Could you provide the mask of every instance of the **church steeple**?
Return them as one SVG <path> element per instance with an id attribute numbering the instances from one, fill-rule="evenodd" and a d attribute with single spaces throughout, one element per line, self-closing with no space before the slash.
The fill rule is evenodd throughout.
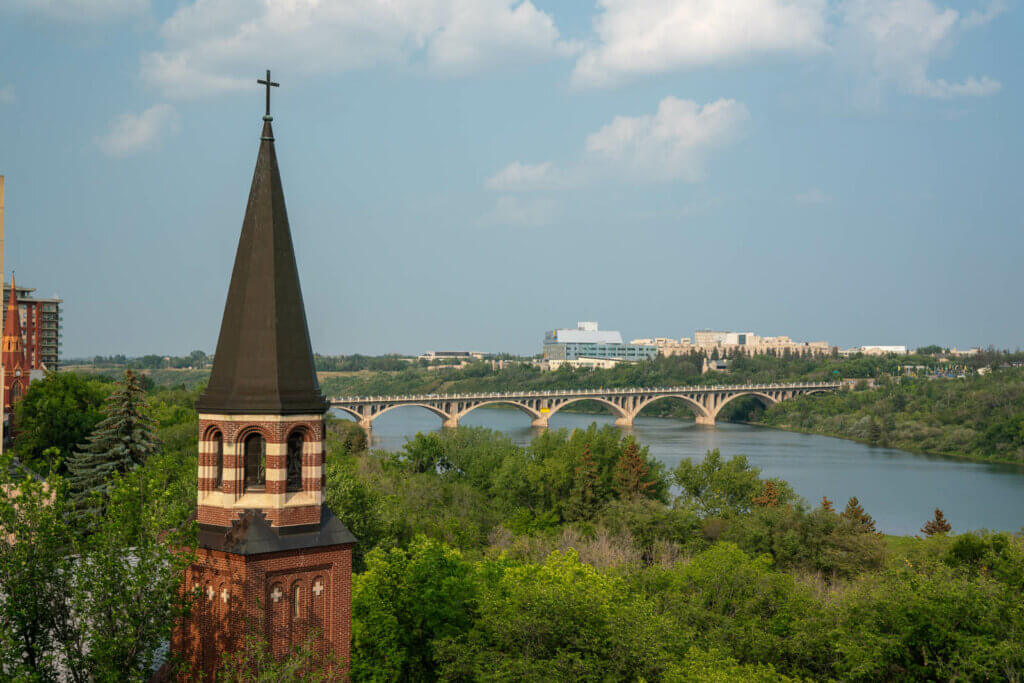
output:
<path id="1" fill-rule="evenodd" d="M 2 347 L 3 364 L 9 373 L 19 368 L 23 371 L 24 361 L 22 331 L 20 315 L 16 292 L 17 292 L 13 273 L 8 304 L 6 311 L 3 330 Z"/>
<path id="2" fill-rule="evenodd" d="M 12 279 L 8 305 L 6 310 L 2 340 L 2 362 L 4 370 L 4 406 L 6 411 L 10 411 L 15 403 L 21 398 L 28 384 L 29 379 L 26 367 L 23 345 L 21 320 L 17 298 L 16 284 L 12 273 Z"/>
<path id="3" fill-rule="evenodd" d="M 318 385 L 282 185 L 275 150 L 270 114 L 265 116 L 256 165 L 235 260 L 209 385 L 197 405 L 201 412 L 232 414 L 275 414 L 324 413 L 327 405 Z"/>
<path id="4" fill-rule="evenodd" d="M 214 679 L 226 653 L 247 649 L 253 638 L 266 639 L 275 656 L 310 642 L 317 655 L 348 661 L 350 636 L 351 556 L 356 539 L 325 502 L 325 400 L 318 386 L 276 154 L 268 102 L 258 154 L 208 388 L 198 402 L 197 543 L 196 560 L 186 572 L 185 592 L 195 597 L 194 609 L 176 631 L 171 648 L 189 665 L 189 677 Z M 264 86 L 275 87 L 268 70 Z"/>

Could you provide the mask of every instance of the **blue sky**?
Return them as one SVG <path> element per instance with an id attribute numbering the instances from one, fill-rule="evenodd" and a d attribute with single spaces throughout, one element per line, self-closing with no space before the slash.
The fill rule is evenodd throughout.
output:
<path id="1" fill-rule="evenodd" d="M 322 353 L 421 352 L 432 348 L 536 353 L 544 330 L 590 319 L 631 336 L 689 336 L 695 328 L 712 327 L 850 344 L 1024 345 L 1022 200 L 1024 29 L 1021 8 L 1010 0 L 599 0 L 595 3 L 503 0 L 182 0 L 4 0 L 0 5 L 0 173 L 7 175 L 7 269 L 16 268 L 19 282 L 65 298 L 64 355 L 213 352 L 257 147 L 264 93 L 254 80 L 273 68 L 275 133 L 314 347 Z"/>

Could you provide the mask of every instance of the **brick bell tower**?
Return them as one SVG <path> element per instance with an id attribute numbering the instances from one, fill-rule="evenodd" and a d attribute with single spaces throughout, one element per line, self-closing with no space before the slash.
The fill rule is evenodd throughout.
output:
<path id="1" fill-rule="evenodd" d="M 245 634 L 262 635 L 278 657 L 315 634 L 317 650 L 345 662 L 349 661 L 351 552 L 355 537 L 324 503 L 324 418 L 328 405 L 318 385 L 274 142 L 269 109 L 270 71 L 266 72 L 267 106 L 257 159 L 208 387 L 197 403 L 199 423 L 197 520 L 199 528 L 198 561 L 187 570 L 184 589 L 195 596 L 191 616 L 175 633 L 174 649 L 192 669 L 183 675 L 214 678 L 223 654 L 245 647 Z"/>

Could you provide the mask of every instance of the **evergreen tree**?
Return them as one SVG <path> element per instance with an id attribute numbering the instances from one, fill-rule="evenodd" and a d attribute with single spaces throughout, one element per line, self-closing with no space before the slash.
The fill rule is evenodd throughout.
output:
<path id="1" fill-rule="evenodd" d="M 844 519 L 849 521 L 855 525 L 860 527 L 865 531 L 877 533 L 874 520 L 863 508 L 860 504 L 856 496 L 850 498 L 845 509 L 840 516 Z"/>
<path id="2" fill-rule="evenodd" d="M 879 446 L 882 440 L 882 427 L 876 419 L 872 417 L 868 426 L 868 443 L 872 446 Z"/>
<path id="3" fill-rule="evenodd" d="M 834 510 L 833 502 L 829 499 L 823 495 L 822 500 L 822 508 L 830 512 Z"/>
<path id="4" fill-rule="evenodd" d="M 579 465 L 575 468 L 568 509 L 569 516 L 573 519 L 587 520 L 592 518 L 597 511 L 603 499 L 599 466 L 591 454 L 589 443 L 584 448 Z"/>
<path id="5" fill-rule="evenodd" d="M 636 442 L 630 439 L 621 452 L 614 474 L 615 489 L 621 499 L 629 499 L 635 497 L 644 497 L 649 495 L 655 485 L 654 481 L 646 479 L 650 469 L 641 456 Z"/>
<path id="6" fill-rule="evenodd" d="M 945 518 L 941 509 L 936 509 L 932 520 L 927 521 L 921 530 L 925 535 L 930 537 L 937 534 L 948 534 L 951 530 L 951 526 Z"/>
<path id="7" fill-rule="evenodd" d="M 69 459 L 68 466 L 72 501 L 78 510 L 88 513 L 97 513 L 101 511 L 94 503 L 93 494 L 107 494 L 114 475 L 126 472 L 144 463 L 160 445 L 153 432 L 153 422 L 149 415 L 144 392 L 136 375 L 130 370 L 126 370 L 124 384 L 108 397 L 103 410 L 105 417 L 96 427 L 88 439 Z"/>

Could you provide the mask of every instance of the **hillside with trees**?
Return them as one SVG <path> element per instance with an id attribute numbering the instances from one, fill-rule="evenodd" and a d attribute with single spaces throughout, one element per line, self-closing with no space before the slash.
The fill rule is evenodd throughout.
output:
<path id="1" fill-rule="evenodd" d="M 857 440 L 871 445 L 892 447 L 913 451 L 1024 463 L 1024 368 L 1006 368 L 983 376 L 975 375 L 953 380 L 924 380 L 905 377 L 895 381 L 883 378 L 876 389 L 804 397 L 774 405 L 755 418 L 759 424 Z"/>
<path id="2" fill-rule="evenodd" d="M 524 448 L 493 431 L 476 427 L 416 436 L 397 452 L 367 452 L 364 433 L 351 422 L 330 420 L 327 441 L 327 502 L 359 538 L 354 565 L 351 680 L 485 680 L 846 681 L 1019 679 L 1024 672 L 1024 614 L 1019 608 L 1024 582 L 1024 538 L 1015 534 L 969 532 L 941 514 L 922 520 L 922 538 L 892 539 L 876 534 L 870 512 L 856 500 L 812 504 L 799 498 L 785 481 L 766 478 L 743 457 L 712 453 L 668 471 L 641 444 L 611 427 L 545 432 Z M 8 541 L 0 544 L 0 666 L 4 678 L 39 680 L 145 680 L 158 662 L 175 618 L 190 602 L 179 598 L 181 569 L 196 538 L 189 520 L 196 498 L 196 392 L 154 388 L 133 409 L 155 422 L 154 448 L 113 476 L 110 487 L 94 491 L 106 512 L 101 517 L 80 515 L 60 469 L 45 457 L 0 468 L 4 490 L 20 492 L 0 498 L 0 522 Z M 322 680 L 321 661 L 308 647 L 275 662 L 256 638 L 246 658 L 230 660 L 224 680 Z M 65 414 L 44 426 L 56 435 L 81 428 Z M 62 383 L 32 385 L 59 403 Z M 99 406 L 121 386 L 100 382 Z M 37 449 L 40 435 L 23 437 L 23 448 Z"/>

